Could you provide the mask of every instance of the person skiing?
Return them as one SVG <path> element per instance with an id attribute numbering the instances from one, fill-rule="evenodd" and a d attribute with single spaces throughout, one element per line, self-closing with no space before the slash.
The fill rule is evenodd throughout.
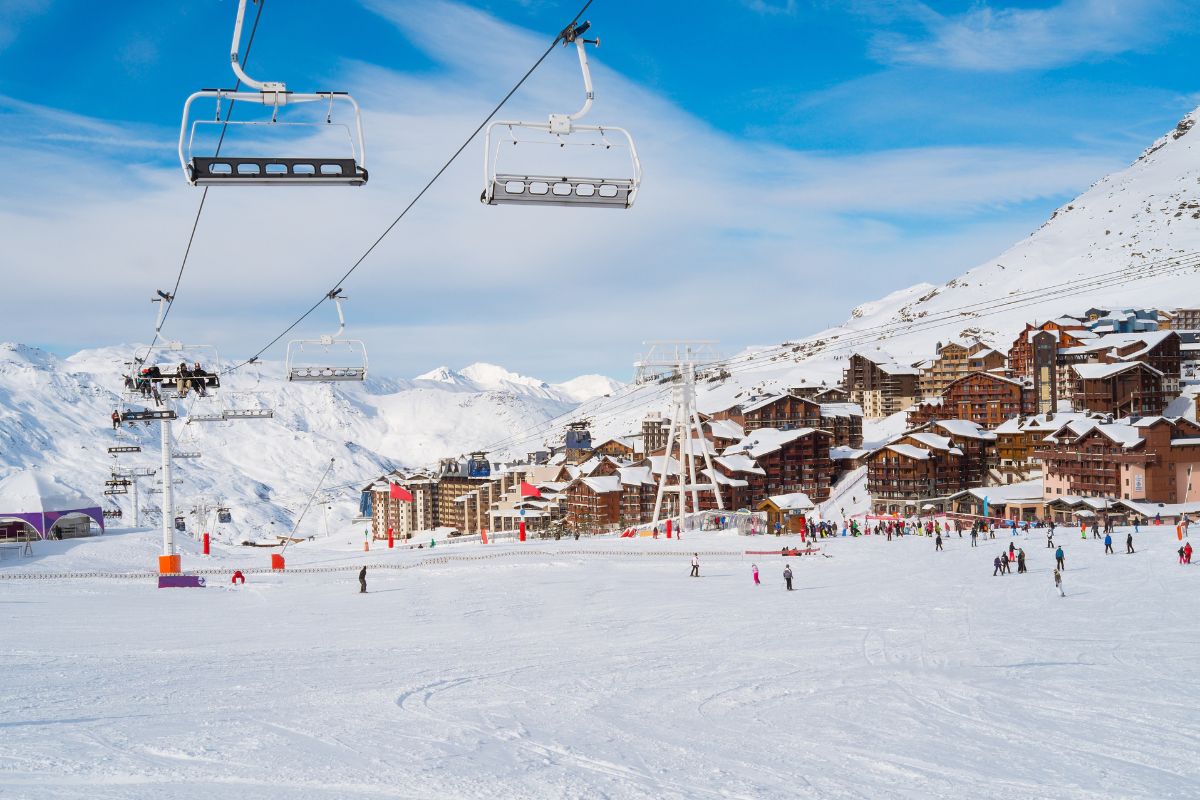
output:
<path id="1" fill-rule="evenodd" d="M 1065 571 L 1065 555 L 1061 546 L 1059 546 L 1056 551 L 1055 555 L 1057 568 Z"/>
<path id="2" fill-rule="evenodd" d="M 360 583 L 360 593 L 367 593 L 366 574 L 367 567 L 364 565 L 361 569 L 358 575 L 359 585 Z"/>
<path id="3" fill-rule="evenodd" d="M 1103 540 L 1106 554 L 1113 554 L 1114 552 L 1112 545 L 1112 539 L 1111 535 L 1106 533 Z"/>
<path id="4" fill-rule="evenodd" d="M 1008 559 L 1010 562 L 1015 560 L 1015 547 L 1014 543 L 1010 541 L 1008 552 Z"/>
<path id="5" fill-rule="evenodd" d="M 240 569 L 234 572 L 232 576 L 231 583 L 235 586 L 239 584 L 245 585 L 245 579 L 244 575 Z"/>
<path id="6" fill-rule="evenodd" d="M 1177 551 L 1179 562 L 1180 565 L 1184 564 L 1185 552 L 1183 547 L 1181 546 Z"/>
<path id="7" fill-rule="evenodd" d="M 1065 592 L 1063 589 L 1061 572 L 1056 568 L 1054 571 L 1054 579 L 1056 588 L 1059 590 L 1061 597 L 1065 597 Z"/>
<path id="8" fill-rule="evenodd" d="M 759 570 L 756 564 L 752 564 L 752 571 L 753 581 L 756 586 L 760 584 Z"/>
<path id="9" fill-rule="evenodd" d="M 699 577 L 699 564 L 698 553 L 695 553 L 691 561 L 691 570 L 690 577 Z"/>
<path id="10" fill-rule="evenodd" d="M 792 591 L 793 589 L 792 583 L 793 575 L 790 565 L 786 565 L 783 575 L 784 577 L 787 591 Z"/>
<path id="11" fill-rule="evenodd" d="M 1018 574 L 1027 572 L 1025 556 L 1023 549 L 1018 549 L 1017 554 Z"/>
<path id="12" fill-rule="evenodd" d="M 1053 539 L 1053 528 L 1047 533 L 1047 549 L 1054 549 L 1055 545 Z"/>
<path id="13" fill-rule="evenodd" d="M 978 547 L 978 530 L 973 527 L 970 533 L 971 543 L 971 547 Z"/>
<path id="14" fill-rule="evenodd" d="M 1000 574 L 1002 566 L 1001 560 L 999 556 L 994 558 L 994 569 L 993 576 L 996 576 Z"/>
<path id="15" fill-rule="evenodd" d="M 942 537 L 940 532 L 937 532 L 935 540 L 935 551 L 943 551 L 943 544 Z"/>
<path id="16" fill-rule="evenodd" d="M 1190 565 L 1193 549 L 1189 541 L 1185 541 L 1184 550 L 1184 563 Z"/>
<path id="17" fill-rule="evenodd" d="M 1128 533 L 1126 542 L 1127 550 L 1127 554 L 1131 554 L 1135 552 L 1133 542 L 1133 533 Z"/>

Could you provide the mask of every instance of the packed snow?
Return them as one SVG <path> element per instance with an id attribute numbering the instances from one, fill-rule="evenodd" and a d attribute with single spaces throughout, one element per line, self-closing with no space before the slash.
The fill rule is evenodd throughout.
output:
<path id="1" fill-rule="evenodd" d="M 948 538 L 941 554 L 927 537 L 823 539 L 821 555 L 790 559 L 798 591 L 784 592 L 779 555 L 744 555 L 744 550 L 779 550 L 779 539 L 693 532 L 679 540 L 574 540 L 363 553 L 354 529 L 291 548 L 286 573 L 249 572 L 245 586 L 229 586 L 228 570 L 267 566 L 267 551 L 218 550 L 207 560 L 185 539 L 184 567 L 222 569 L 203 589 L 157 589 L 153 578 L 12 579 L 17 572 L 146 571 L 159 545 L 155 532 L 123 532 L 91 539 L 34 543 L 35 558 L 0 561 L 0 601 L 8 610 L 0 796 L 27 798 L 388 798 L 431 797 L 698 798 L 1194 798 L 1200 790 L 1200 694 L 1192 689 L 1200 572 L 1177 563 L 1175 530 L 1158 526 L 1135 535 L 1137 554 L 1104 555 L 1101 542 L 1059 529 L 1066 555 L 1065 599 L 1056 593 L 1042 531 L 1015 538 L 1028 555 L 1030 573 L 992 577 L 992 560 L 1010 541 L 1005 533 L 972 549 L 968 539 Z M 358 593 L 358 565 L 368 563 L 368 594 Z M 688 560 L 699 550 L 701 579 L 688 578 Z M 760 567 L 765 585 L 751 583 L 751 563 Z"/>

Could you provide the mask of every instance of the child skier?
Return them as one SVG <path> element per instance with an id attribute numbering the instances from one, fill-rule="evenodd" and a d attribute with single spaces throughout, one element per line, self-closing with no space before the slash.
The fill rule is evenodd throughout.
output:
<path id="1" fill-rule="evenodd" d="M 755 585 L 760 585 L 759 571 L 756 564 L 752 564 L 752 571 L 753 581 Z"/>

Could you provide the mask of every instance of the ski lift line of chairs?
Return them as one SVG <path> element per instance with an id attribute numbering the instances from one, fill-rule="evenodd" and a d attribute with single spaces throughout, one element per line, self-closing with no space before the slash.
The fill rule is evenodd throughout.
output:
<path id="1" fill-rule="evenodd" d="M 103 509 L 103 515 L 105 519 L 120 518 L 123 516 L 121 509 L 117 508 L 113 509 Z"/>
<path id="2" fill-rule="evenodd" d="M 189 96 L 183 110 L 178 149 L 179 158 L 188 183 L 195 186 L 270 185 L 339 185 L 362 186 L 369 177 L 365 167 L 365 141 L 360 108 L 352 96 L 345 92 L 324 91 L 311 93 L 290 92 L 283 82 L 253 80 L 243 71 L 238 56 L 247 0 L 239 0 L 230 53 L 231 67 L 240 82 L 254 90 L 204 89 Z M 310 157 L 198 156 L 193 153 L 197 128 L 202 125 L 236 126 L 301 127 L 320 127 L 321 123 L 283 122 L 279 121 L 279 110 L 288 104 L 327 102 L 325 125 L 333 125 L 334 102 L 349 104 L 354 116 L 354 132 L 344 123 L 337 124 L 346 130 L 350 145 L 349 157 Z M 270 121 L 243 121 L 221 120 L 222 100 L 258 104 L 272 108 Z M 215 98 L 216 112 L 212 120 L 196 119 L 189 124 L 192 103 L 201 98 Z"/>
<path id="3" fill-rule="evenodd" d="M 568 27 L 561 35 L 564 46 L 572 44 L 576 46 L 585 89 L 585 103 L 574 114 L 550 114 L 547 122 L 495 121 L 486 129 L 484 147 L 484 188 L 480 200 L 489 205 L 512 204 L 569 206 L 600 208 L 630 208 L 634 203 L 642 178 L 642 167 L 631 135 L 621 127 L 576 124 L 590 109 L 595 98 L 585 47 L 588 43 L 599 47 L 599 39 L 587 40 L 581 35 L 590 28 L 590 21 Z M 565 148 L 569 146 L 600 147 L 604 149 L 625 148 L 629 154 L 631 174 L 627 177 L 580 177 L 523 174 L 499 169 L 500 150 L 503 145 L 535 144 L 517 139 L 518 130 L 534 130 L 546 133 L 555 138 L 542 143 Z M 600 142 L 571 142 L 565 138 L 575 133 L 598 134 Z M 493 132 L 502 127 L 510 134 L 507 140 L 498 139 L 493 149 Z"/>
<path id="4" fill-rule="evenodd" d="M 340 338 L 345 329 L 345 322 L 342 301 L 349 299 L 341 294 L 341 289 L 337 288 L 327 294 L 327 299 L 334 301 L 340 326 L 335 333 L 312 340 L 297 339 L 288 342 L 285 368 L 288 381 L 316 382 L 365 381 L 368 364 L 365 343 L 360 340 Z M 341 352 L 344 356 L 344 360 L 349 363 L 335 364 L 330 356 Z M 314 351 L 319 351 L 320 359 L 307 357 Z"/>

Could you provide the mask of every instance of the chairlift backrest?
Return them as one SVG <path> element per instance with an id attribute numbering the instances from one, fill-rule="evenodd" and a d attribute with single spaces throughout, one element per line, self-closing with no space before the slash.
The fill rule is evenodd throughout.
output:
<path id="1" fill-rule="evenodd" d="M 243 71 L 238 56 L 247 0 L 239 0 L 231 48 L 231 66 L 239 81 L 255 91 L 208 89 L 193 93 L 186 101 L 183 111 L 178 148 L 180 162 L 188 182 L 193 186 L 270 185 L 364 185 L 368 178 L 365 163 L 365 142 L 360 108 L 354 98 L 344 92 L 295 93 L 289 90 L 283 82 L 256 81 Z M 196 134 L 200 125 L 220 126 L 223 135 L 229 128 L 255 125 L 321 128 L 333 123 L 334 102 L 349 104 L 354 114 L 354 132 L 345 126 L 349 140 L 349 156 L 306 157 L 302 156 L 198 155 L 194 153 Z M 271 108 L 270 121 L 221 119 L 221 101 L 232 103 L 240 101 Z M 279 121 L 279 110 L 285 106 L 304 103 L 326 103 L 325 124 L 316 122 Z M 213 98 L 216 102 L 216 113 L 213 119 L 191 119 L 192 102 L 200 98 Z"/>
<path id="2" fill-rule="evenodd" d="M 340 326 L 334 334 L 322 336 L 318 339 L 300 339 L 289 341 L 287 348 L 285 370 L 288 381 L 317 382 L 365 381 L 367 374 L 368 361 L 365 344 L 361 340 L 340 338 L 345 328 L 345 320 L 341 302 L 346 299 L 338 288 L 327 294 L 327 298 L 334 301 Z"/>
<path id="3" fill-rule="evenodd" d="M 594 95 L 585 44 L 599 45 L 599 40 L 585 40 L 581 35 L 591 24 L 586 22 L 581 25 L 568 27 L 562 35 L 564 45 L 575 44 L 585 89 L 585 104 L 573 114 L 551 114 L 546 122 L 495 121 L 488 126 L 485 137 L 483 202 L 490 205 L 511 204 L 568 206 L 602 208 L 630 208 L 636 198 L 642 178 L 642 167 L 631 135 L 623 128 L 607 126 L 575 124 L 591 109 Z M 591 176 L 521 172 L 500 168 L 500 149 L 509 144 L 515 146 L 522 143 L 517 134 L 521 131 L 537 131 L 541 136 L 540 142 L 525 140 L 526 144 L 551 144 L 566 153 L 572 145 L 608 150 L 625 148 L 630 161 L 628 171 L 623 175 Z M 503 139 L 493 135 L 499 129 L 506 129 L 509 139 Z M 578 133 L 592 137 L 592 141 L 579 141 Z"/>

